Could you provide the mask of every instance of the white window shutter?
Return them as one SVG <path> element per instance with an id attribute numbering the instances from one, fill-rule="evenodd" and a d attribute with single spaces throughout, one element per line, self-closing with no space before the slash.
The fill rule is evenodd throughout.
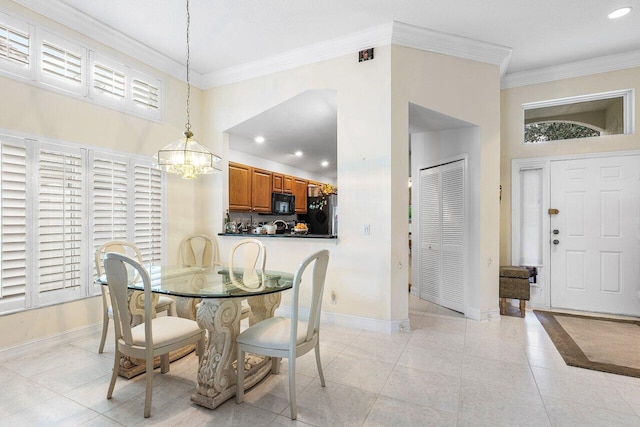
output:
<path id="1" fill-rule="evenodd" d="M 129 75 L 131 76 L 130 95 L 130 107 L 135 114 L 142 114 L 151 119 L 160 120 L 161 116 L 161 87 L 162 83 L 159 79 L 152 77 L 133 69 L 129 68 Z"/>
<path id="2" fill-rule="evenodd" d="M 29 34 L 12 28 L 7 25 L 0 23 L 0 58 L 22 66 L 28 67 L 30 62 L 29 53 Z"/>
<path id="3" fill-rule="evenodd" d="M 143 263 L 147 265 L 162 263 L 162 250 L 163 210 L 162 177 L 160 171 L 147 165 L 134 164 L 134 243 L 141 250 L 143 257 Z"/>
<path id="4" fill-rule="evenodd" d="M 38 251 L 38 290 L 41 303 L 64 300 L 82 295 L 82 259 L 85 219 L 83 153 L 79 150 L 69 150 L 41 148 L 38 154 Z"/>
<path id="5" fill-rule="evenodd" d="M 0 148 L 0 191 L 2 208 L 0 244 L 1 273 L 0 284 L 0 312 L 12 311 L 25 308 L 27 287 L 27 250 L 26 246 L 27 238 L 27 163 L 26 150 L 23 142 L 17 145 L 9 144 L 2 141 Z"/>
<path id="6" fill-rule="evenodd" d="M 97 273 L 93 256 L 100 245 L 113 240 L 128 241 L 128 159 L 118 156 L 101 153 L 90 152 L 89 202 L 91 209 L 91 218 L 89 226 L 89 234 L 92 240 L 90 247 L 91 251 L 90 276 L 94 278 Z M 100 291 L 99 287 L 93 286 L 91 293 L 96 293 Z"/>
<path id="7" fill-rule="evenodd" d="M 45 32 L 40 45 L 41 49 L 40 64 L 41 75 L 42 81 L 53 86 L 61 89 L 68 90 L 81 95 L 85 95 L 85 62 L 86 50 L 80 46 L 76 45 L 56 36 L 49 34 Z"/>

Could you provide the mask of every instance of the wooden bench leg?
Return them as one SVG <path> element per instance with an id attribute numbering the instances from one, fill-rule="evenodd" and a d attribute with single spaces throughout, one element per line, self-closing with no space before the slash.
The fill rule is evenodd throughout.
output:
<path id="1" fill-rule="evenodd" d="M 505 315 L 506 314 L 507 300 L 506 298 L 500 298 L 500 313 L 501 315 Z"/>
<path id="2" fill-rule="evenodd" d="M 519 302 L 521 317 L 525 317 L 526 300 L 520 300 Z"/>

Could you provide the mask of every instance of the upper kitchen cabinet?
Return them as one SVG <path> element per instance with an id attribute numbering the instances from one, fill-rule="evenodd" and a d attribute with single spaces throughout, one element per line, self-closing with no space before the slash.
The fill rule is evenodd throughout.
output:
<path id="1" fill-rule="evenodd" d="M 252 208 L 252 179 L 251 175 L 252 171 L 251 167 L 245 165 L 229 162 L 229 211 L 242 211 L 249 212 Z"/>
<path id="2" fill-rule="evenodd" d="M 267 213 L 271 212 L 272 179 L 272 172 L 254 168 L 252 169 L 252 211 L 257 212 Z"/>
<path id="3" fill-rule="evenodd" d="M 237 212 L 256 212 L 269 213 L 271 209 L 272 177 L 272 172 L 237 163 L 229 162 L 229 210 Z"/>
<path id="4" fill-rule="evenodd" d="M 294 185 L 294 177 L 286 175 L 285 174 L 284 179 L 283 192 L 288 193 L 293 193 Z"/>
<path id="5" fill-rule="evenodd" d="M 303 179 L 297 178 L 293 178 L 293 193 L 295 197 L 295 212 L 302 214 L 307 213 L 307 201 L 308 181 Z"/>
<path id="6" fill-rule="evenodd" d="M 282 193 L 283 191 L 284 179 L 284 175 L 279 173 L 274 172 L 272 178 L 273 187 L 273 192 L 277 192 Z"/>

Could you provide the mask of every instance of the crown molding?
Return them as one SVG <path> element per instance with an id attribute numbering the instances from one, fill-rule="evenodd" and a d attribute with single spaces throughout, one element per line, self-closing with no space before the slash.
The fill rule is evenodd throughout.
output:
<path id="1" fill-rule="evenodd" d="M 450 34 L 440 32 L 400 22 L 393 22 L 392 44 L 428 51 L 499 66 L 501 76 L 505 73 L 507 67 L 512 53 L 512 49 L 508 47 Z"/>
<path id="2" fill-rule="evenodd" d="M 392 23 L 388 23 L 344 36 L 294 49 L 281 54 L 231 67 L 203 75 L 202 83 L 204 89 L 208 89 L 286 70 L 357 52 L 363 49 L 390 44 L 392 29 Z"/>
<path id="3" fill-rule="evenodd" d="M 572 78 L 602 73 L 637 67 L 640 67 L 640 50 L 636 50 L 619 54 L 610 55 L 587 60 L 579 61 L 527 71 L 508 74 L 503 77 L 501 81 L 501 89 L 506 89 Z"/>

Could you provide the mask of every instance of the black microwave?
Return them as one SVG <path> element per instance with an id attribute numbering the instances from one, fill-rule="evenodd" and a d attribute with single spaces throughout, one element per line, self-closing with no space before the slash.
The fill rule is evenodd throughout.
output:
<path id="1" fill-rule="evenodd" d="M 272 214 L 286 215 L 295 214 L 295 196 L 291 194 L 272 192 Z"/>

